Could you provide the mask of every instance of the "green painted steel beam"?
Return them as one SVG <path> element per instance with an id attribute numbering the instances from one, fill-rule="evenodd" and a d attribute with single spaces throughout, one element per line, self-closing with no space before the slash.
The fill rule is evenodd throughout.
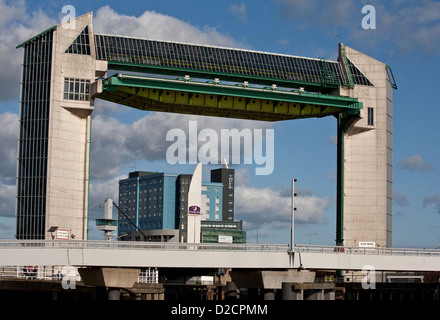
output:
<path id="1" fill-rule="evenodd" d="M 16 49 L 23 47 L 34 40 L 43 35 L 51 31 L 56 30 L 57 26 L 53 26 L 36 35 L 22 43 L 16 46 Z"/>
<path id="2" fill-rule="evenodd" d="M 310 91 L 323 92 L 327 92 L 340 86 L 335 82 L 330 82 L 324 75 L 322 83 L 293 80 L 289 80 L 276 78 L 268 73 L 267 77 L 262 77 L 227 73 L 221 72 L 212 72 L 208 71 L 191 69 L 182 67 L 182 68 L 165 67 L 160 65 L 139 64 L 126 62 L 110 61 L 108 63 L 108 69 L 118 71 L 126 71 L 142 73 L 149 73 L 167 75 L 177 75 L 187 74 L 194 78 L 203 78 L 210 79 L 219 78 L 225 81 L 251 81 L 256 84 L 275 84 L 279 86 L 298 87 L 296 88 L 303 87 Z M 326 64 L 327 62 L 323 60 L 322 64 Z"/>
<path id="3" fill-rule="evenodd" d="M 282 90 L 275 87 L 259 87 L 251 86 L 245 83 L 237 84 L 224 84 L 213 81 L 193 81 L 187 78 L 173 79 L 118 74 L 102 81 L 102 92 L 96 97 L 106 100 L 144 110 L 181 113 L 257 120 L 264 121 L 274 121 L 335 115 L 343 113 L 358 115 L 363 104 L 356 99 L 345 97 L 310 93 L 287 89 Z"/>

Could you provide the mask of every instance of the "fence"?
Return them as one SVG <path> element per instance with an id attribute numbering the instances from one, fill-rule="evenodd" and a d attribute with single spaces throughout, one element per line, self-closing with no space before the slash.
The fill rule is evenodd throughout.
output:
<path id="1" fill-rule="evenodd" d="M 38 280 L 61 281 L 64 276 L 63 271 L 64 266 L 5 266 L 0 268 L 0 279 L 13 279 L 34 280 Z M 157 268 L 148 268 L 142 270 L 138 277 L 137 282 L 140 283 L 159 283 L 159 273 Z M 78 272 L 77 268 L 75 268 L 75 281 L 81 281 L 81 278 Z M 73 276 L 70 272 L 68 276 Z"/>

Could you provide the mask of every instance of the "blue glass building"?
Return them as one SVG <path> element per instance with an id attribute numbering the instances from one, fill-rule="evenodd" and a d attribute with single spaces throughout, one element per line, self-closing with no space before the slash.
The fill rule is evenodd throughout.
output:
<path id="1" fill-rule="evenodd" d="M 208 182 L 202 182 L 202 220 L 217 221 L 221 221 L 223 213 L 222 207 L 223 185 L 222 183 Z"/>
<path id="2" fill-rule="evenodd" d="M 144 230 L 165 229 L 176 229 L 178 226 L 178 220 L 176 214 L 176 187 L 177 175 L 164 173 L 148 172 L 137 172 L 130 173 L 128 178 L 119 181 L 119 201 L 120 207 L 140 229 Z M 137 229 L 131 223 L 123 214 L 119 213 L 119 222 L 118 235 L 121 236 Z"/>
<path id="3" fill-rule="evenodd" d="M 189 184 L 193 175 L 187 174 L 174 174 L 153 172 L 137 171 L 129 173 L 128 179 L 119 180 L 119 207 L 125 214 L 119 213 L 118 236 L 124 239 L 140 240 L 141 236 L 136 227 L 142 230 L 148 237 L 150 241 L 168 241 L 178 234 L 180 219 L 184 217 L 187 213 Z M 223 215 L 223 182 L 202 182 L 202 190 L 201 221 L 222 221 Z M 130 219 L 124 216 L 127 215 Z"/>

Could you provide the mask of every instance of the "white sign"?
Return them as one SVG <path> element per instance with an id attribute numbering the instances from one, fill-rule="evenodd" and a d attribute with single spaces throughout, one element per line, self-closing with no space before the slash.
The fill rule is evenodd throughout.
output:
<path id="1" fill-rule="evenodd" d="M 218 237 L 218 242 L 221 243 L 233 243 L 233 238 L 232 236 L 220 235 Z"/>
<path id="2" fill-rule="evenodd" d="M 66 230 L 57 229 L 55 232 L 55 238 L 58 240 L 69 240 L 69 232 L 70 231 Z"/>
<path id="3" fill-rule="evenodd" d="M 359 242 L 359 247 L 376 247 L 376 243 L 375 242 L 371 242 L 371 241 L 369 242 Z"/>

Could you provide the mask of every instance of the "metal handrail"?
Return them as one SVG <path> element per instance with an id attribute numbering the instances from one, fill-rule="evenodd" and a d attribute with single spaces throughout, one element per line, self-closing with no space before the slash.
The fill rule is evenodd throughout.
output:
<path id="1" fill-rule="evenodd" d="M 155 242 L 115 241 L 83 240 L 76 240 L 72 241 L 66 240 L 0 240 L 0 248 L 42 248 L 67 249 L 116 249 L 139 250 L 165 250 L 170 251 L 195 250 L 218 251 L 239 251 L 241 250 L 249 252 L 286 252 L 342 254 L 358 254 L 381 255 L 428 256 L 440 256 L 440 250 L 434 249 L 400 248 L 370 247 L 348 247 L 324 245 L 295 245 L 292 249 L 289 245 L 279 244 L 239 244 L 217 243 L 201 243 L 195 244 L 189 243 Z"/>

